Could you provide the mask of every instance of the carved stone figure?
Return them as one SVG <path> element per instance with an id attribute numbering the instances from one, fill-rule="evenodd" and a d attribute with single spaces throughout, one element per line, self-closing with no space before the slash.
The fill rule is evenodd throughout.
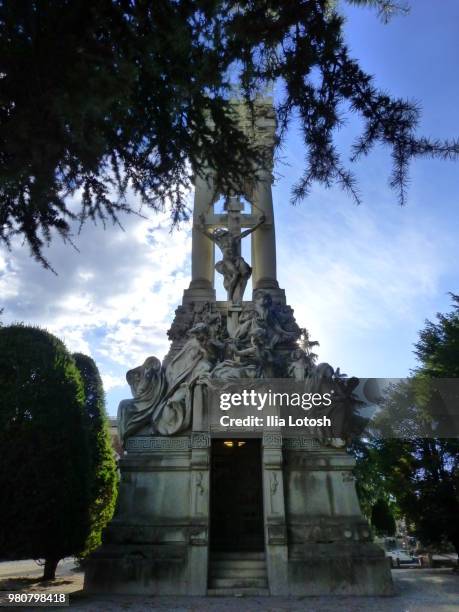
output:
<path id="1" fill-rule="evenodd" d="M 272 296 L 268 293 L 260 293 L 254 298 L 253 309 L 249 315 L 241 317 L 239 326 L 235 334 L 235 338 L 242 341 L 252 333 L 257 330 L 263 330 L 266 336 L 266 344 L 269 349 L 273 350 L 279 342 L 287 340 L 290 341 L 296 341 L 300 332 L 299 328 L 291 331 L 284 329 L 280 322 L 273 304 Z"/>
<path id="2" fill-rule="evenodd" d="M 229 381 L 247 379 L 256 379 L 258 370 L 256 365 L 251 363 L 244 363 L 231 359 L 225 359 L 225 360 L 217 364 L 211 374 L 211 378 L 223 381 Z"/>
<path id="3" fill-rule="evenodd" d="M 306 391 L 313 393 L 326 393 L 330 391 L 334 374 L 334 370 L 330 364 L 326 363 L 321 363 L 312 367 L 306 378 Z"/>
<path id="4" fill-rule="evenodd" d="M 198 229 L 213 242 L 218 246 L 224 258 L 215 265 L 215 269 L 222 275 L 224 279 L 223 283 L 228 295 L 228 300 L 234 304 L 240 304 L 249 278 L 252 272 L 251 268 L 241 255 L 241 240 L 252 233 L 265 222 L 265 217 L 261 216 L 259 222 L 253 227 L 241 232 L 234 232 L 227 228 L 217 228 L 212 232 L 206 231 L 203 218 Z"/>
<path id="5" fill-rule="evenodd" d="M 230 353 L 231 357 L 216 365 L 211 374 L 212 378 L 224 380 L 248 379 L 274 377 L 275 358 L 272 352 L 267 345 L 267 338 L 264 330 L 260 329 L 255 329 L 249 332 L 248 345 L 239 349 L 235 340 L 227 344 L 227 352 Z"/>
<path id="6" fill-rule="evenodd" d="M 188 429 L 190 425 L 194 401 L 202 401 L 196 397 L 203 392 L 202 385 L 206 385 L 206 380 L 217 359 L 214 342 L 209 339 L 209 327 L 204 323 L 198 323 L 189 332 L 190 337 L 184 346 L 165 368 L 165 377 L 167 384 L 167 392 L 163 400 L 157 407 L 152 417 L 152 428 L 154 434 L 171 435 Z"/>
<path id="7" fill-rule="evenodd" d="M 221 312 L 212 309 L 212 302 L 205 302 L 195 306 L 194 325 L 201 323 L 205 323 L 207 326 L 209 339 L 219 343 L 219 339 L 226 335 L 226 329 L 223 325 L 223 318 Z"/>
<path id="8" fill-rule="evenodd" d="M 131 389 L 133 399 L 124 400 L 120 402 L 118 410 L 118 425 L 120 438 L 124 442 L 126 438 L 132 435 L 149 422 L 155 409 L 160 403 L 166 390 L 167 385 L 164 372 L 162 368 L 161 363 L 156 357 L 148 357 L 142 365 L 127 372 L 126 379 Z"/>
<path id="9" fill-rule="evenodd" d="M 249 334 L 250 343 L 248 347 L 243 349 L 234 349 L 234 354 L 241 359 L 242 363 L 256 365 L 256 378 L 263 378 L 273 376 L 273 355 L 267 344 L 267 337 L 265 331 L 262 329 L 255 329 Z"/>
<path id="10" fill-rule="evenodd" d="M 167 333 L 169 340 L 173 342 L 182 340 L 186 335 L 188 331 L 193 325 L 195 315 L 192 304 L 187 304 L 178 306 L 175 312 L 175 316 L 170 328 Z"/>
<path id="11" fill-rule="evenodd" d="M 311 364 L 306 354 L 302 349 L 298 348 L 291 352 L 291 360 L 289 364 L 287 372 L 289 377 L 293 378 L 298 381 L 302 381 L 306 379 L 309 372 L 311 368 Z"/>

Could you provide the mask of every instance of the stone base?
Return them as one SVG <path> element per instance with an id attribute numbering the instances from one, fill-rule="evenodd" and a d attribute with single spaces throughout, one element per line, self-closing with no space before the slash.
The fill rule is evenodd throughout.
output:
<path id="1" fill-rule="evenodd" d="M 151 546 L 126 544 L 111 548 L 105 547 L 102 551 L 95 553 L 87 562 L 85 571 L 84 590 L 90 592 L 109 594 L 178 595 L 189 595 L 189 579 L 186 546 Z"/>
<path id="2" fill-rule="evenodd" d="M 168 545 L 164 546 L 126 545 L 97 553 L 87 562 L 84 588 L 88 592 L 115 594 L 170 595 L 207 595 L 207 550 L 194 547 Z M 264 590 L 264 594 L 299 596 L 393 596 L 393 588 L 389 565 L 383 551 L 374 544 L 344 546 L 333 544 L 315 544 L 301 550 L 293 550 L 287 564 L 288 583 L 278 592 L 273 592 L 273 588 Z"/>
<path id="3" fill-rule="evenodd" d="M 102 546 L 87 562 L 84 588 L 87 592 L 154 595 L 205 595 L 235 582 L 234 594 L 239 592 L 241 577 L 248 588 L 247 560 L 238 554 L 228 571 L 228 562 L 220 574 L 209 552 L 209 523 L 212 519 L 209 492 L 211 460 L 211 436 L 203 430 L 187 436 L 167 437 L 139 436 L 128 439 L 127 453 L 120 461 L 121 481 L 116 515 L 105 531 Z M 343 451 L 324 447 L 316 441 L 300 437 L 282 440 L 280 434 L 264 434 L 261 447 L 264 526 L 264 551 L 255 554 L 263 556 L 263 576 L 257 564 L 253 573 L 255 588 L 268 587 L 265 593 L 276 596 L 307 596 L 330 595 L 383 596 L 393 594 L 389 564 L 382 549 L 371 541 L 371 533 L 358 505 L 352 473 L 354 460 Z M 209 576 L 218 577 L 214 584 L 209 582 Z"/>
<path id="4" fill-rule="evenodd" d="M 102 594 L 162 595 L 198 595 L 203 596 L 207 594 L 207 548 L 183 544 L 149 545 L 135 545 L 126 543 L 111 547 L 105 547 L 91 556 L 85 565 L 84 591 Z"/>
<path id="5" fill-rule="evenodd" d="M 272 298 L 274 303 L 279 304 L 286 305 L 286 298 L 284 289 L 280 288 L 278 283 L 276 280 L 268 279 L 259 279 L 253 289 L 252 296 L 252 300 L 255 300 L 259 294 L 268 293 L 270 294 Z"/>
<path id="6" fill-rule="evenodd" d="M 128 453 L 120 460 L 121 481 L 115 516 L 104 532 L 103 545 L 87 561 L 84 588 L 87 592 L 162 595 L 205 595 L 207 591 L 208 541 L 208 502 L 204 492 L 209 490 L 208 476 L 209 438 L 205 435 L 194 434 L 190 436 L 170 437 L 143 436 L 130 438 L 127 444 Z"/>
<path id="7" fill-rule="evenodd" d="M 209 281 L 204 279 L 200 280 L 195 280 L 190 282 L 190 286 L 184 292 L 182 303 L 185 304 L 191 303 L 206 302 L 215 302 L 216 293 Z"/>
<path id="8" fill-rule="evenodd" d="M 334 543 L 311 543 L 306 546 L 298 547 L 292 547 L 289 551 L 288 574 L 288 595 L 297 596 L 350 595 L 361 596 L 388 596 L 393 595 L 393 587 L 389 564 L 382 549 L 373 543 L 354 543 L 350 544 Z"/>

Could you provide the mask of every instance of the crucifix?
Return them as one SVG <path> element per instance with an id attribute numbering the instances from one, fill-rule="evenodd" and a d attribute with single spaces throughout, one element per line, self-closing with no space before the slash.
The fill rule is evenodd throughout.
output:
<path id="1" fill-rule="evenodd" d="M 252 272 L 252 268 L 244 259 L 241 254 L 241 243 L 242 239 L 254 232 L 265 222 L 265 216 L 261 215 L 256 223 L 251 222 L 248 229 L 241 231 L 241 215 L 243 206 L 238 196 L 228 196 L 225 202 L 224 209 L 227 215 L 221 215 L 226 220 L 226 226 L 218 227 L 211 232 L 206 229 L 204 214 L 200 218 L 200 224 L 196 228 L 218 246 L 222 253 L 223 258 L 215 266 L 216 271 L 223 275 L 223 283 L 226 290 L 229 306 L 240 306 L 245 289 Z"/>

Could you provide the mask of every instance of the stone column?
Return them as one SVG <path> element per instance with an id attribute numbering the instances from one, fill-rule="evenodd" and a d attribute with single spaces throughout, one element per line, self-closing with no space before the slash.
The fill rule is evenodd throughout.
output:
<path id="1" fill-rule="evenodd" d="M 253 194 L 254 207 L 253 214 L 264 214 L 266 218 L 266 222 L 252 235 L 252 258 L 253 276 L 252 280 L 254 289 L 278 289 L 276 266 L 276 250 L 273 205 L 271 187 L 272 179 L 272 175 L 270 170 L 264 170 L 259 172 L 260 179 L 256 185 Z"/>
<path id="2" fill-rule="evenodd" d="M 184 292 L 184 302 L 195 301 L 204 301 L 215 300 L 214 277 L 214 244 L 195 227 L 199 222 L 199 218 L 201 214 L 207 215 L 212 208 L 216 195 L 211 173 L 209 172 L 206 178 L 197 175 L 195 181 L 195 191 L 193 217 L 192 240 L 192 270 L 190 288 Z"/>
<path id="3" fill-rule="evenodd" d="M 190 505 L 191 523 L 189 534 L 189 595 L 207 595 L 209 548 L 209 478 L 210 456 L 210 435 L 206 432 L 193 432 L 191 440 L 192 445 Z"/>
<path id="4" fill-rule="evenodd" d="M 264 517 L 266 556 L 270 594 L 280 596 L 288 594 L 288 555 L 283 476 L 282 436 L 279 431 L 278 433 L 263 433 L 263 454 L 262 459 L 263 481 Z"/>

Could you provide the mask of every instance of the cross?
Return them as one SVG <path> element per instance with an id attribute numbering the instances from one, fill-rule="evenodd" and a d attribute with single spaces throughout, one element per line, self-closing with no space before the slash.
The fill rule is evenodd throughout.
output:
<path id="1" fill-rule="evenodd" d="M 257 224 L 257 219 L 253 214 L 241 213 L 244 209 L 244 205 L 238 196 L 227 196 L 224 206 L 225 213 L 215 213 L 212 211 L 208 211 L 204 216 L 204 222 L 205 226 L 210 228 L 223 227 L 227 227 L 232 234 L 239 235 L 242 228 L 250 228 Z"/>
<path id="2" fill-rule="evenodd" d="M 241 234 L 241 213 L 244 207 L 238 196 L 230 196 L 225 200 L 224 208 L 227 212 L 227 225 L 228 229 L 232 235 L 237 236 Z M 239 242 L 237 255 L 241 255 L 241 242 Z"/>

